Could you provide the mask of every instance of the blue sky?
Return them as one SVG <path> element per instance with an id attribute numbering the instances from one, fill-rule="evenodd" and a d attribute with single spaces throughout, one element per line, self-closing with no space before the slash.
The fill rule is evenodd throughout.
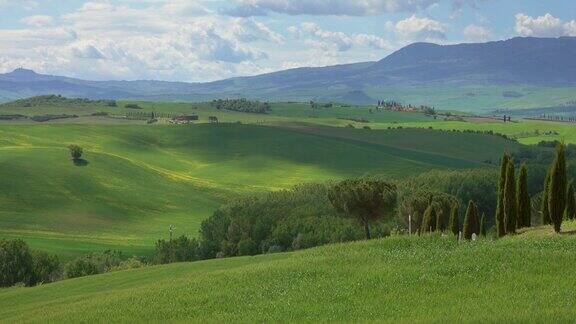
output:
<path id="1" fill-rule="evenodd" d="M 251 75 L 302 66 L 322 66 L 380 59 L 407 44 L 422 41 L 444 44 L 501 40 L 519 36 L 551 37 L 576 36 L 576 1 L 572 0 L 266 0 L 120 0 L 98 1 L 63 0 L 0 0 L 0 74 L 21 66 L 45 73 L 99 80 L 108 79 L 153 79 L 183 81 L 208 81 L 243 75 Z"/>

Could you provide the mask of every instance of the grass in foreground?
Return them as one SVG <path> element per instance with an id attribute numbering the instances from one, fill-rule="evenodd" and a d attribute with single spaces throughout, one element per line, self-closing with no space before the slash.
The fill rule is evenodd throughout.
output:
<path id="1" fill-rule="evenodd" d="M 464 322 L 570 322 L 576 317 L 574 288 L 576 284 L 574 251 L 576 247 L 576 237 L 570 234 L 554 235 L 549 227 L 542 227 L 494 242 L 484 241 L 458 244 L 453 237 L 395 237 L 379 240 L 321 247 L 299 252 L 227 259 L 145 268 L 64 281 L 34 288 L 13 288 L 0 290 L 0 317 L 5 322 L 26 321 L 32 322 L 189 321 L 309 321 Z M 576 230 L 576 223 L 569 223 L 563 228 L 567 232 Z"/>

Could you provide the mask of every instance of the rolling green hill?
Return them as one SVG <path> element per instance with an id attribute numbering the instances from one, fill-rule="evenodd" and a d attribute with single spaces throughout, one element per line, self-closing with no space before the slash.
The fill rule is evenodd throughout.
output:
<path id="1" fill-rule="evenodd" d="M 31 126 L 17 125 L 2 125 L 0 131 L 0 237 L 24 238 L 35 248 L 59 253 L 65 258 L 94 250 L 113 249 L 140 255 L 149 253 L 156 239 L 167 236 L 168 225 L 175 225 L 177 234 L 196 235 L 201 221 L 223 203 L 240 195 L 287 188 L 302 182 L 315 182 L 371 174 L 381 174 L 398 177 L 435 169 L 473 168 L 487 166 L 486 161 L 495 162 L 505 147 L 513 151 L 519 145 L 496 136 L 441 132 L 426 129 L 400 130 L 370 130 L 311 126 L 271 127 L 233 124 L 181 126 L 152 125 L 70 125 L 48 124 Z M 78 167 L 70 161 L 66 146 L 76 143 L 84 148 L 87 165 Z"/>
<path id="2" fill-rule="evenodd" d="M 124 271 L 64 281 L 32 288 L 12 288 L 0 290 L 0 318 L 6 322 L 121 322 L 126 321 L 167 322 L 193 321 L 202 322 L 314 322 L 318 321 L 359 322 L 367 321 L 390 322 L 571 322 L 576 315 L 574 290 L 576 278 L 572 273 L 576 266 L 574 233 L 576 223 L 567 223 L 564 236 L 553 234 L 551 228 L 545 227 L 527 230 L 522 234 L 495 241 L 457 243 L 453 236 L 396 237 L 370 241 L 326 246 L 298 252 L 177 264 Z"/>

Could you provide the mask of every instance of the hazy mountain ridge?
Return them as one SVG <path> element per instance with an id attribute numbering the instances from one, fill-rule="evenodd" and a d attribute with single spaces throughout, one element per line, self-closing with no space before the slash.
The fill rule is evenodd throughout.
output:
<path id="1" fill-rule="evenodd" d="M 405 47 L 377 62 L 369 62 L 314 68 L 300 68 L 249 77 L 241 77 L 206 83 L 194 83 L 155 81 L 89 81 L 59 76 L 41 75 L 29 70 L 19 69 L 7 74 L 0 74 L 0 100 L 44 94 L 59 94 L 72 97 L 84 97 L 92 99 L 125 99 L 198 101 L 221 97 L 234 97 L 238 96 L 273 100 L 343 100 L 349 103 L 365 104 L 371 100 L 369 89 L 422 85 L 452 85 L 463 86 L 476 84 L 558 86 L 576 86 L 576 37 L 557 38 L 517 38 L 496 42 L 450 45 L 439 45 L 427 43 L 415 43 Z"/>

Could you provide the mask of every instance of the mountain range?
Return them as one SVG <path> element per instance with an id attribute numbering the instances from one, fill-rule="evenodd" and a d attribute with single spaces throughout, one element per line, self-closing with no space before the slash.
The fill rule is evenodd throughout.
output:
<path id="1" fill-rule="evenodd" d="M 313 68 L 298 68 L 255 76 L 234 78 L 206 83 L 196 83 L 153 81 L 91 81 L 59 76 L 43 75 L 27 69 L 18 69 L 10 73 L 0 75 L 0 102 L 42 94 L 59 94 L 70 97 L 83 97 L 93 99 L 123 99 L 200 101 L 226 97 L 244 97 L 275 101 L 336 101 L 354 104 L 367 104 L 382 98 L 392 98 L 395 92 L 402 93 L 402 89 L 412 89 L 438 87 L 457 89 L 491 86 L 571 87 L 576 85 L 576 37 L 555 38 L 515 38 L 503 41 L 450 45 L 440 45 L 428 43 L 414 43 L 399 50 L 379 61 Z"/>

